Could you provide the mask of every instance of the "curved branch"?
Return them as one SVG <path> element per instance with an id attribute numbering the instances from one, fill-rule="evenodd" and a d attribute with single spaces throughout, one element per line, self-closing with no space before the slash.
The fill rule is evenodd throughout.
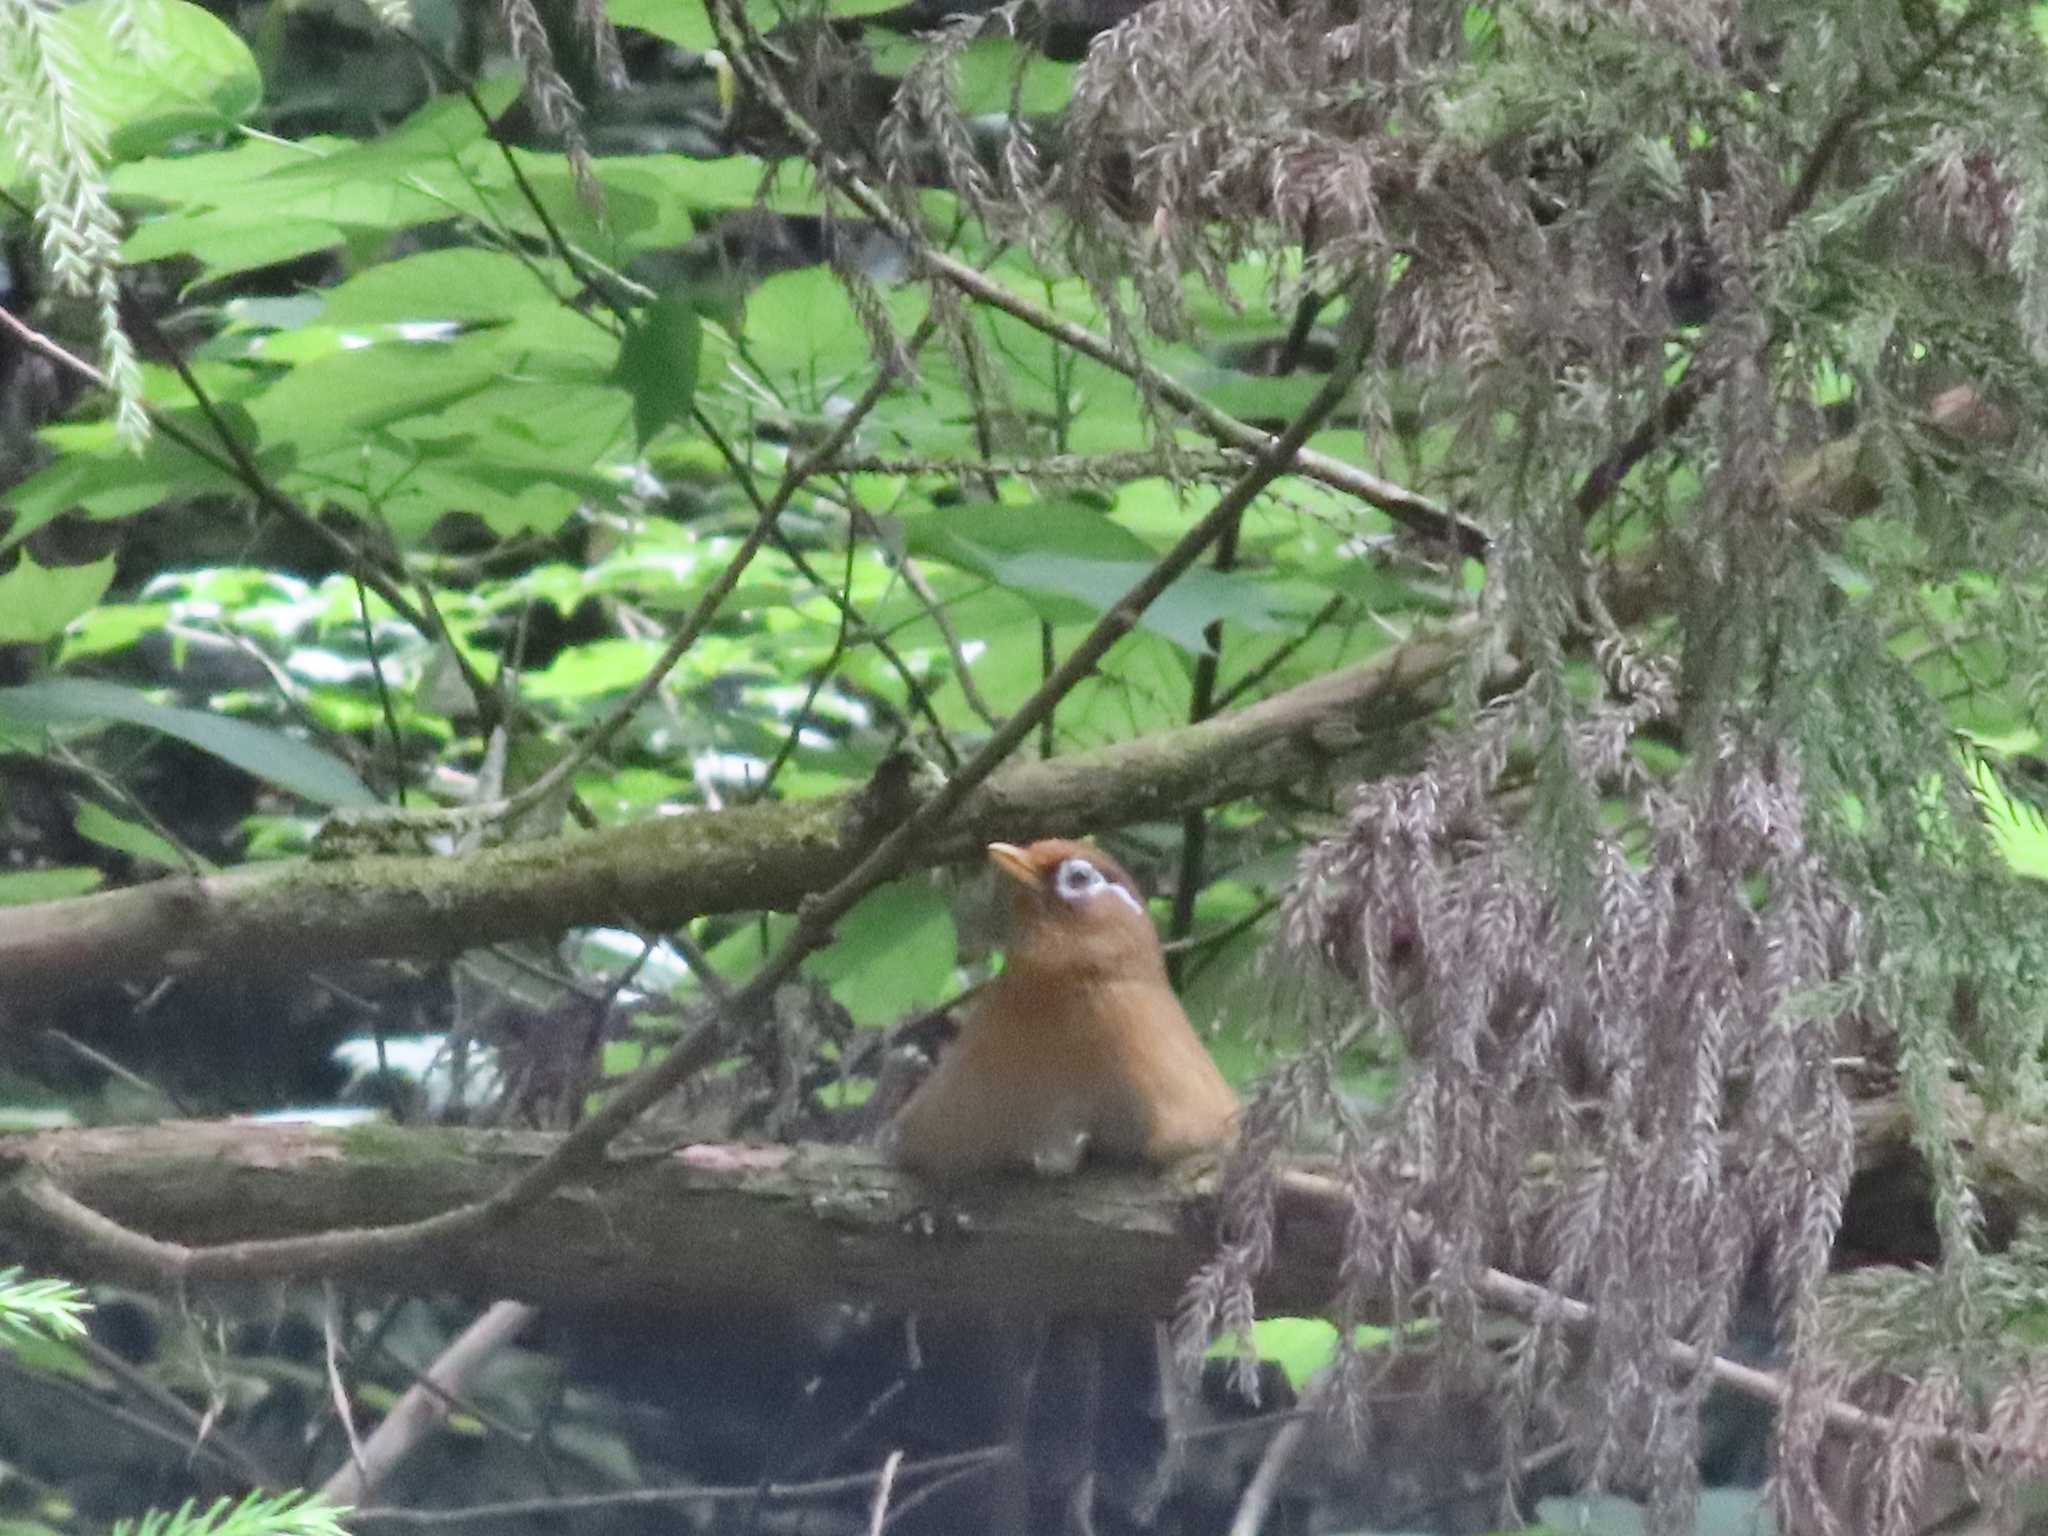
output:
<path id="1" fill-rule="evenodd" d="M 906 1311 L 947 1311 L 966 1297 L 987 1309 L 1171 1314 L 1189 1277 L 1210 1253 L 1214 1177 L 1101 1172 L 1059 1180 L 1017 1178 L 957 1194 L 934 1225 L 926 1190 L 864 1148 L 702 1145 L 658 1155 L 615 1154 L 494 1231 L 468 1230 L 435 1247 L 381 1242 L 381 1234 L 424 1213 L 473 1205 L 545 1164 L 564 1140 L 553 1133 L 175 1122 L 149 1127 L 73 1130 L 0 1138 L 0 1262 L 174 1289 L 205 1282 L 321 1276 L 387 1287 L 672 1310 L 742 1296 L 792 1304 L 856 1299 Z M 1353 1208 L 1339 1180 L 1301 1166 L 1281 1171 L 1283 1218 L 1274 1263 L 1260 1281 L 1261 1314 L 1322 1314 L 1336 1297 Z M 2048 1188 L 2043 1137 L 1959 1095 L 1985 1192 L 2040 1208 Z M 1479 1287 L 1487 1306 L 1525 1319 L 1548 1315 L 1575 1329 L 1592 1324 L 1592 1308 L 1523 1277 L 1488 1268 Z M 1667 1341 L 1660 1357 L 1760 1401 L 1782 1403 L 1788 1390 L 1781 1376 Z M 1859 1165 L 1871 1167 L 1900 1150 L 1903 1109 L 1878 1101 L 1858 1110 Z M 1924 1433 L 1843 1401 L 1825 1408 L 1832 1428 L 1861 1436 Z M 1999 1450 L 1984 1436 L 1933 1435 L 1943 1454 Z"/>
<path id="2" fill-rule="evenodd" d="M 917 799 L 900 781 L 853 796 L 736 808 L 486 849 L 464 858 L 392 855 L 256 866 L 0 911 L 0 995 L 52 997 L 121 981 L 222 968 L 281 971 L 383 955 L 429 956 L 580 925 L 633 924 L 665 929 L 706 913 L 790 908 L 840 878 Z M 1441 708 L 1472 626 L 1462 621 L 1389 650 L 1370 663 L 1328 676 L 1200 724 L 1054 760 L 1016 763 L 992 776 L 909 855 L 921 866 L 969 857 L 986 841 L 1127 825 L 1284 787 L 1337 782 L 1340 763 L 1356 778 L 1399 730 Z"/>

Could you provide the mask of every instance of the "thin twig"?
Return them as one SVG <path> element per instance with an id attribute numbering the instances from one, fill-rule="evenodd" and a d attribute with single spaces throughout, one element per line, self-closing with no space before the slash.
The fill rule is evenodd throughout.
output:
<path id="1" fill-rule="evenodd" d="M 163 353 L 220 442 L 218 454 L 181 426 L 152 409 L 151 421 L 165 436 L 240 481 L 262 507 L 316 537 L 343 558 L 347 567 L 421 634 L 447 646 L 487 725 L 498 724 L 496 695 L 456 645 L 433 612 L 412 602 L 397 582 L 378 569 L 360 549 L 272 483 L 226 419 L 178 347 L 162 334 L 142 306 L 136 306 L 134 322 Z M 105 382 L 94 369 L 92 375 L 103 389 Z"/>
<path id="2" fill-rule="evenodd" d="M 1589 521 L 1605 506 L 1638 463 L 1685 426 L 1726 377 L 1723 369 L 1700 363 L 1696 358 L 1670 391 L 1620 445 L 1590 472 L 1574 499 L 1574 508 L 1582 522 Z M 1872 87 L 1869 73 L 1861 70 L 1843 104 L 1823 128 L 1791 191 L 1769 221 L 1767 235 L 1779 234 L 1808 210 L 1851 132 L 1884 99 Z M 1888 94 L 1895 100 L 1910 91 L 1974 29 L 2009 7 L 2000 0 L 1984 0 L 1936 38 L 1913 63 L 1888 82 Z M 1777 340 L 1781 325 L 1773 330 L 1772 340 Z"/>
<path id="3" fill-rule="evenodd" d="M 207 1452 L 229 1466 L 251 1489 L 277 1485 L 280 1479 L 260 1462 L 255 1454 L 134 1364 L 88 1334 L 69 1343 L 95 1366 L 170 1419 L 183 1426 L 184 1444 L 189 1448 L 203 1444 Z"/>
<path id="4" fill-rule="evenodd" d="M 775 755 L 762 775 L 757 792 L 764 798 L 770 793 L 780 772 L 794 754 L 825 684 L 837 669 L 846 651 L 854 614 L 854 606 L 851 599 L 857 544 L 850 536 L 847 541 L 843 599 L 838 602 L 839 620 L 833 645 L 827 657 L 811 677 L 804 699 L 791 716 L 788 729 Z"/>
<path id="5" fill-rule="evenodd" d="M 1257 664 L 1222 691 L 1215 701 L 1214 710 L 1219 712 L 1228 708 L 1247 692 L 1264 682 L 1343 609 L 1348 600 L 1343 594 L 1333 596 L 1300 628 Z"/>
<path id="6" fill-rule="evenodd" d="M 2004 1452 L 2032 1454 L 2027 1448 L 2003 1447 L 1991 1435 L 1937 1430 L 1908 1424 L 1837 1398 L 1829 1400 L 1822 1413 L 1830 1428 L 1890 1445 L 1915 1438 L 1944 1456 L 1972 1460 Z M 1542 1285 L 1495 1269 L 1481 1268 L 1474 1287 L 1482 1304 L 1528 1322 L 1555 1322 L 1580 1333 L 1592 1328 L 1598 1319 L 1594 1307 Z M 1664 1364 L 1688 1374 L 1703 1373 L 1719 1384 L 1742 1395 L 1781 1409 L 1790 1401 L 1791 1388 L 1780 1375 L 1704 1351 L 1680 1340 L 1666 1337 L 1651 1347 Z M 1282 1191 L 1328 1209 L 1332 1216 L 1348 1222 L 1354 1209 L 1340 1182 L 1326 1175 L 1286 1169 L 1279 1177 Z M 1427 1247 L 1433 1236 L 1422 1217 L 1411 1217 L 1414 1241 Z"/>
<path id="7" fill-rule="evenodd" d="M 868 1536 L 879 1536 L 884 1526 L 897 1472 L 903 1460 L 903 1452 L 899 1449 L 890 1452 L 883 1466 L 871 1503 L 867 1528 Z"/>
<path id="8" fill-rule="evenodd" d="M 537 1315 L 537 1309 L 518 1302 L 501 1300 L 491 1304 L 448 1345 L 397 1402 L 368 1439 L 356 1446 L 351 1432 L 353 1456 L 322 1485 L 321 1495 L 337 1503 L 354 1504 L 386 1483 L 398 1466 L 447 1418 L 451 1406 L 482 1367 L 497 1356 Z"/>
<path id="9" fill-rule="evenodd" d="M 773 1503 L 813 1501 L 871 1489 L 882 1481 L 883 1469 L 793 1483 L 760 1485 L 720 1485 L 624 1490 L 606 1493 L 486 1504 L 451 1510 L 371 1507 L 350 1512 L 349 1523 L 439 1527 L 508 1521 L 536 1516 L 696 1504 L 730 1504 L 762 1497 Z M 898 1465 L 896 1479 L 954 1474 L 1004 1462 L 1015 1454 L 1009 1446 L 990 1446 Z"/>
<path id="10" fill-rule="evenodd" d="M 1139 620 L 1148 607 L 1195 564 L 1249 502 L 1286 469 L 1293 456 L 1350 388 L 1364 359 L 1363 349 L 1355 344 L 1300 416 L 1256 457 L 1251 467 L 1094 625 L 1055 672 L 954 776 L 893 828 L 836 884 L 800 904 L 794 931 L 748 982 L 665 1056 L 640 1068 L 546 1156 L 485 1198 L 411 1223 L 194 1248 L 150 1239 L 91 1210 L 44 1176 L 24 1178 L 16 1186 L 20 1198 L 79 1241 L 119 1264 L 176 1283 L 212 1278 L 245 1280 L 331 1269 L 376 1254 L 418 1252 L 504 1224 L 546 1198 L 572 1176 L 598 1168 L 610 1144 L 642 1114 L 724 1053 L 732 1029 L 756 1016 L 862 898 L 897 873 L 915 848 L 948 820 Z"/>
<path id="11" fill-rule="evenodd" d="M 177 1114 L 189 1118 L 192 1112 L 170 1089 L 137 1073 L 86 1043 L 57 1028 L 47 1028 L 44 1035 L 89 1063 L 100 1068 L 120 1080 L 161 1100 Z"/>
<path id="12" fill-rule="evenodd" d="M 775 492 L 766 500 L 751 529 L 648 670 L 612 711 L 534 782 L 502 804 L 501 819 L 512 822 L 556 792 L 658 693 L 670 672 L 702 634 L 774 530 L 779 517 L 802 484 L 814 473 L 815 466 L 845 445 L 895 382 L 896 369 L 885 361 L 866 390 L 815 449 L 789 464 Z M 913 350 L 928 338 L 935 323 L 928 314 L 911 340 Z"/>
<path id="13" fill-rule="evenodd" d="M 822 577 L 803 551 L 782 531 L 778 522 L 772 537 L 776 547 L 802 576 L 839 609 L 844 623 L 852 624 L 862 643 L 872 645 L 903 683 L 910 706 L 925 719 L 936 747 L 950 769 L 958 766 L 961 757 L 931 701 L 928 690 L 893 644 L 852 607 L 850 593 L 843 595 Z M 725 461 L 739 487 L 759 513 L 764 504 L 753 479 L 752 466 L 740 456 L 705 413 L 693 407 L 696 424 Z M 849 557 L 852 548 L 860 512 L 849 509 Z M 906 355 L 915 356 L 906 346 Z"/>
<path id="14" fill-rule="evenodd" d="M 1185 940 L 1192 932 L 1197 897 L 1204 882 L 1210 811 L 1196 807 L 1182 817 L 1182 838 L 1168 928 L 1169 941 Z M 1224 634 L 1222 620 L 1216 619 L 1203 630 L 1204 650 L 1197 656 L 1190 692 L 1188 723 L 1201 725 L 1217 708 L 1216 689 Z M 1218 538 L 1212 568 L 1221 575 L 1235 568 L 1242 515 Z M 1177 987 L 1185 981 L 1183 960 L 1177 953 L 1168 954 L 1169 976 Z"/>
<path id="15" fill-rule="evenodd" d="M 1242 1491 L 1229 1528 L 1229 1536 L 1256 1536 L 1263 1530 L 1271 1508 L 1280 1491 L 1282 1477 L 1305 1440 L 1311 1423 L 1310 1414 L 1319 1410 L 1317 1399 L 1328 1392 L 1335 1375 L 1326 1373 L 1313 1380 L 1304 1391 L 1300 1405 L 1304 1414 L 1285 1423 L 1264 1448 L 1252 1475 Z"/>
<path id="16" fill-rule="evenodd" d="M 1098 363 L 1132 379 L 1157 398 L 1190 417 L 1222 446 L 1256 453 L 1269 449 L 1274 436 L 1227 413 L 1176 379 L 1139 358 L 1128 356 L 1101 336 L 1028 301 L 925 240 L 882 195 L 867 184 L 827 144 L 757 61 L 756 50 L 763 45 L 746 14 L 710 3 L 706 9 L 730 63 L 800 145 L 821 176 L 888 235 L 911 251 L 916 269 L 938 277 L 962 293 L 991 306 Z M 1398 523 L 1469 556 L 1484 559 L 1492 540 L 1484 529 L 1425 496 L 1343 461 L 1298 446 L 1291 454 L 1288 472 L 1317 480 L 1382 510 Z"/>

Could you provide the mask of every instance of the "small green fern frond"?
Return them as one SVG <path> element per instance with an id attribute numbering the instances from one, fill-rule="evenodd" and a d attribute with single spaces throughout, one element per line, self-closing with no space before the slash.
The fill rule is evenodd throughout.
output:
<path id="1" fill-rule="evenodd" d="M 2014 872 L 2029 879 L 2048 881 L 2048 816 L 2034 803 L 2007 790 L 1987 756 L 1972 746 L 1959 747 L 1976 801 L 1997 849 Z"/>
<path id="2" fill-rule="evenodd" d="M 175 1511 L 153 1511 L 136 1521 L 119 1521 L 113 1528 L 114 1536 L 348 1536 L 339 1519 L 345 1509 L 325 1502 L 314 1494 L 296 1490 L 273 1494 L 252 1493 L 233 1503 L 223 1498 L 203 1510 L 190 1500 Z"/>
<path id="3" fill-rule="evenodd" d="M 91 1306 L 81 1291 L 64 1281 L 24 1278 L 18 1268 L 0 1269 L 0 1346 L 32 1339 L 60 1340 L 82 1336 L 85 1330 L 81 1314 Z"/>

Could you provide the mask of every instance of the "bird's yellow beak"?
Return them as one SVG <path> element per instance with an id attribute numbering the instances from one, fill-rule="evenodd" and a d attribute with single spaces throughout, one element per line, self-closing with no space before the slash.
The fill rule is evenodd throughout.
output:
<path id="1" fill-rule="evenodd" d="M 1042 886 L 1042 876 L 1029 860 L 1021 847 L 1007 843 L 997 842 L 989 845 L 987 851 L 990 862 L 1002 873 L 1032 888 Z"/>

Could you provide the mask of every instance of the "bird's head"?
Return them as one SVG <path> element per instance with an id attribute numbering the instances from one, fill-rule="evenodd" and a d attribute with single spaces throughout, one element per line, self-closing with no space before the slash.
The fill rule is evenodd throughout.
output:
<path id="1" fill-rule="evenodd" d="M 1135 881 L 1115 860 L 1084 842 L 1050 838 L 1023 846 L 993 842 L 987 851 L 991 864 L 1013 883 L 1011 901 L 1013 932 L 1009 948 L 1010 967 L 1051 965 L 1074 971 L 1105 971 L 1115 974 L 1165 972 L 1158 936 Z"/>

